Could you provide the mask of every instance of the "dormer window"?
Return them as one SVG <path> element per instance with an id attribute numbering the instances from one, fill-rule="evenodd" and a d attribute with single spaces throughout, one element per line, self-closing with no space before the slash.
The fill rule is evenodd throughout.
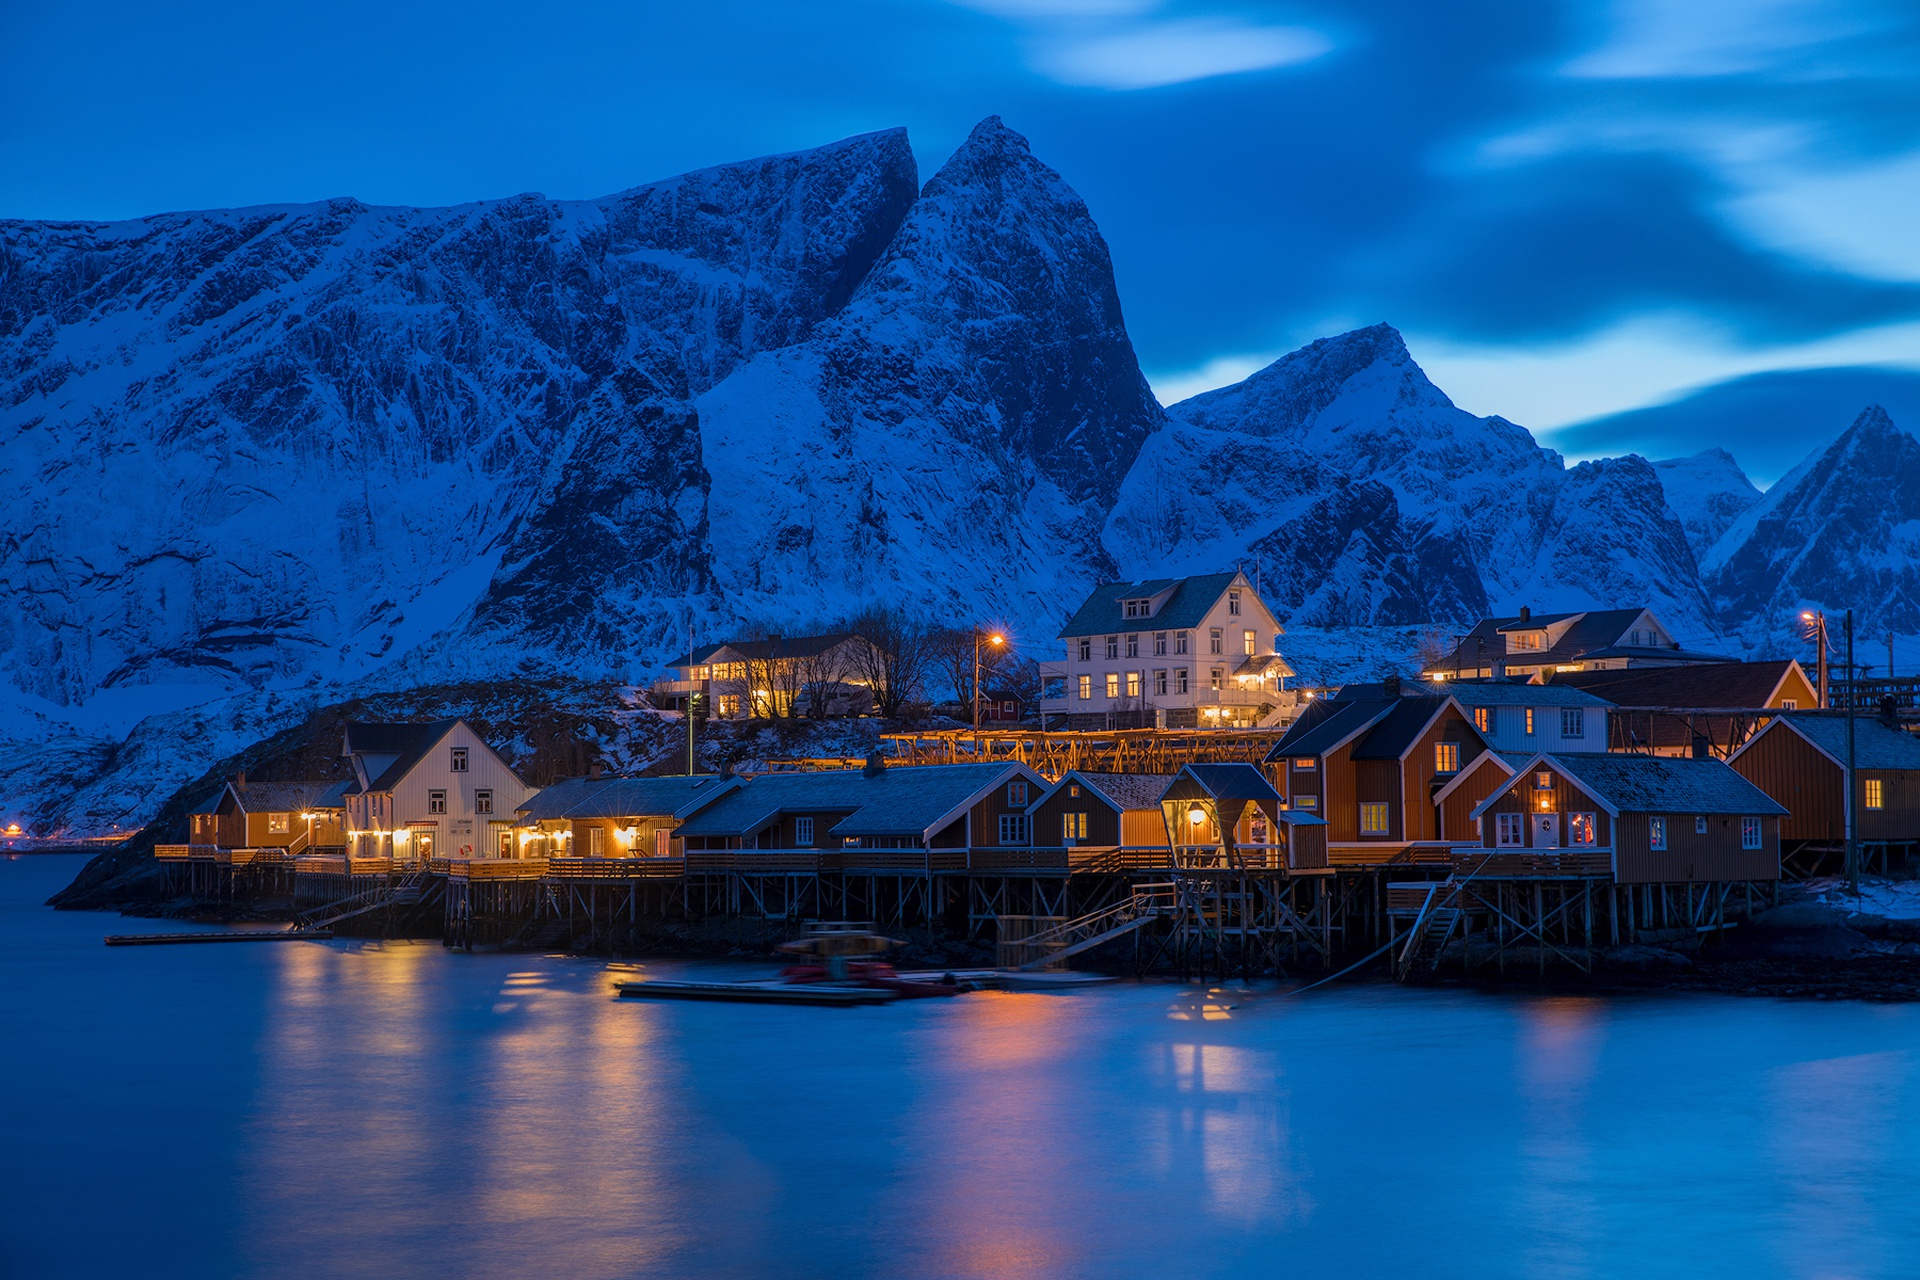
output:
<path id="1" fill-rule="evenodd" d="M 1545 649 L 1546 633 L 1539 631 L 1526 631 L 1516 633 L 1512 636 L 1513 648 L 1520 651 L 1537 651 Z"/>
<path id="2" fill-rule="evenodd" d="M 1149 598 L 1123 601 L 1123 616 L 1130 619 L 1135 618 L 1146 618 L 1151 616 L 1151 602 Z"/>

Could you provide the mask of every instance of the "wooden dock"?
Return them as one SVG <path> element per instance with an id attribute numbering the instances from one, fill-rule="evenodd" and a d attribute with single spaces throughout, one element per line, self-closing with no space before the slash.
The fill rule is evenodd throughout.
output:
<path id="1" fill-rule="evenodd" d="M 330 939 L 335 935 L 328 928 L 307 930 L 240 930 L 220 932 L 164 933 L 107 935 L 104 940 L 107 946 L 127 946 L 250 942 L 321 941 Z"/>

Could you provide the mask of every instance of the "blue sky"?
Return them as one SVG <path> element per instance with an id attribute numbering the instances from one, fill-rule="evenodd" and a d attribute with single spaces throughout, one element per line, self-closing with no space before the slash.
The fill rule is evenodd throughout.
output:
<path id="1" fill-rule="evenodd" d="M 0 216 L 72 219 L 352 195 L 374 203 L 441 204 L 536 190 L 558 198 L 596 196 L 687 169 L 905 124 L 928 176 L 980 117 L 999 113 L 1083 194 L 1110 240 L 1135 346 L 1164 400 L 1233 379 L 1309 339 L 1381 319 L 1398 325 L 1436 381 L 1466 407 L 1546 429 L 1671 397 L 1689 387 L 1763 370 L 1855 364 L 1920 366 L 1920 6 L 1843 0 L 1476 0 L 1274 4 L 1161 0 L 839 0 L 526 5 L 337 2 L 323 8 L 237 4 L 15 3 L 0 5 Z"/>

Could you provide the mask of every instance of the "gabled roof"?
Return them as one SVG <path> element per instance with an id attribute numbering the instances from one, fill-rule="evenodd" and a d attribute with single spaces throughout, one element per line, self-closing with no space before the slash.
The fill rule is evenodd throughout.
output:
<path id="1" fill-rule="evenodd" d="M 380 757 L 395 756 L 376 777 L 370 778 L 366 792 L 389 791 L 463 720 L 458 717 L 429 723 L 385 723 L 349 722 L 344 733 L 346 754 Z M 358 787 L 350 787 L 345 794 L 359 794 Z"/>
<path id="2" fill-rule="evenodd" d="M 930 838 L 997 787 L 1017 777 L 1044 788 L 1045 780 L 1025 765 L 1011 762 L 887 768 L 872 776 L 860 769 L 755 776 L 739 787 L 694 810 L 675 834 L 683 836 L 752 836 L 786 813 L 846 814 L 830 828 L 834 836 L 898 835 Z"/>
<path id="3" fill-rule="evenodd" d="M 763 661 L 773 659 L 794 659 L 818 656 L 845 642 L 860 639 L 855 633 L 844 632 L 811 636 L 777 637 L 733 640 L 701 647 L 692 653 L 669 661 L 666 665 L 676 667 L 707 663 L 725 651 L 738 658 L 749 661 Z"/>
<path id="4" fill-rule="evenodd" d="M 1298 717 L 1265 758 L 1268 763 L 1292 757 L 1322 756 L 1374 725 L 1393 710 L 1399 699 L 1321 699 L 1314 702 Z"/>
<path id="5" fill-rule="evenodd" d="M 223 784 L 221 788 L 209 794 L 207 798 L 189 810 L 189 814 L 195 816 L 211 815 L 218 813 L 221 803 L 228 795 L 227 789 Z"/>
<path id="6" fill-rule="evenodd" d="M 1387 714 L 1370 729 L 1352 753 L 1354 759 L 1386 759 L 1397 760 L 1406 753 L 1449 704 L 1450 698 L 1444 695 L 1437 696 L 1415 695 L 1394 699 Z"/>
<path id="7" fill-rule="evenodd" d="M 1468 762 L 1431 796 L 1431 803 L 1437 805 L 1466 780 L 1483 767 L 1494 767 L 1511 776 L 1520 764 L 1530 757 L 1520 754 L 1486 750 Z"/>
<path id="8" fill-rule="evenodd" d="M 1226 573 L 1181 578 L 1112 583 L 1097 586 L 1078 610 L 1066 621 L 1057 639 L 1148 630 L 1191 630 L 1202 623 L 1211 609 L 1240 574 Z M 1125 618 L 1123 601 L 1153 597 L 1171 588 L 1172 592 L 1152 618 Z M 1248 596 L 1257 599 L 1249 584 L 1245 589 Z"/>
<path id="9" fill-rule="evenodd" d="M 1208 796 L 1216 800 L 1241 801 L 1249 800 L 1279 802 L 1281 798 L 1258 767 L 1244 763 L 1201 763 L 1185 765 L 1173 781 L 1190 778 Z"/>
<path id="10" fill-rule="evenodd" d="M 720 783 L 715 775 L 673 775 L 643 778 L 568 779 L 552 785 L 529 797 L 516 811 L 524 821 L 535 822 L 574 819 L 607 819 L 675 816 L 709 797 Z"/>
<path id="11" fill-rule="evenodd" d="M 1464 680 L 1448 680 L 1417 684 L 1412 687 L 1432 693 L 1450 695 L 1465 708 L 1504 706 L 1609 706 L 1608 700 L 1571 684 L 1562 684 L 1560 679 L 1548 684 L 1533 684 L 1514 679 Z"/>
<path id="12" fill-rule="evenodd" d="M 1555 673 L 1547 687 L 1566 687 L 1586 691 L 1619 706 L 1745 709 L 1763 708 L 1798 665 L 1791 659 L 1754 662 L 1721 662 L 1705 666 L 1646 668 Z"/>
<path id="13" fill-rule="evenodd" d="M 1607 753 L 1537 753 L 1515 771 L 1523 775 L 1538 769 L 1555 770 L 1616 817 L 1623 813 L 1663 813 L 1709 815 L 1785 816 L 1788 811 L 1722 761 Z M 1511 788 L 1503 788 L 1491 794 L 1472 813 L 1476 820 Z"/>
<path id="14" fill-rule="evenodd" d="M 283 812 L 297 812 L 325 808 L 340 807 L 339 795 L 346 783 L 322 780 L 272 783 L 264 782 L 228 783 L 241 810 L 248 813 Z M 334 797 L 334 804 L 323 803 L 331 793 Z"/>
<path id="15" fill-rule="evenodd" d="M 1073 770 L 1065 774 L 1035 801 L 1034 808 L 1071 783 L 1079 783 L 1095 793 L 1116 811 L 1158 810 L 1160 799 L 1174 775 L 1089 772 Z"/>
<path id="16" fill-rule="evenodd" d="M 1920 770 L 1920 739 L 1902 729 L 1890 728 L 1876 719 L 1856 717 L 1854 724 L 1855 746 L 1855 768 L 1880 771 Z M 1796 714 L 1778 715 L 1738 749 L 1731 758 L 1738 758 L 1770 731 L 1794 731 L 1844 770 L 1847 757 L 1847 719 L 1843 714 Z"/>
<path id="17" fill-rule="evenodd" d="M 1571 663 L 1604 650 L 1617 649 L 1622 639 L 1647 609 L 1636 607 L 1582 612 L 1482 619 L 1461 641 L 1450 656 L 1425 668 L 1429 671 L 1446 671 L 1458 668 L 1490 666 L 1497 662 L 1510 665 L 1547 666 Z M 1544 650 L 1507 652 L 1506 635 L 1512 632 L 1548 629 L 1570 618 L 1574 619 L 1558 641 Z M 1731 662 L 1726 656 L 1641 646 L 1630 651 L 1637 655 L 1703 663 Z"/>

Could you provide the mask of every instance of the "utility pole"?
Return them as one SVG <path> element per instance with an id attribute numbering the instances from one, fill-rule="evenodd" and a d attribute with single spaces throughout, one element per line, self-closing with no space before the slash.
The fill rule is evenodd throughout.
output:
<path id="1" fill-rule="evenodd" d="M 1859 891 L 1859 862 L 1856 832 L 1856 737 L 1855 714 L 1856 706 L 1853 643 L 1853 610 L 1847 609 L 1845 616 L 1846 659 L 1848 676 L 1846 705 L 1847 723 L 1847 801 L 1845 811 L 1846 835 L 1845 862 L 1850 892 L 1857 898 Z"/>
<path id="2" fill-rule="evenodd" d="M 1829 709 L 1829 692 L 1828 635 L 1824 611 L 1816 613 L 1808 611 L 1801 614 L 1802 620 L 1807 623 L 1810 636 L 1817 642 L 1817 702 L 1820 709 Z"/>
<path id="3" fill-rule="evenodd" d="M 985 637 L 976 626 L 973 637 L 973 648 L 974 664 L 972 693 L 973 711 L 973 728 L 977 736 L 980 728 L 981 674 L 982 667 L 981 650 L 982 639 L 986 640 L 996 647 L 1004 644 L 1004 637 L 998 632 Z"/>

